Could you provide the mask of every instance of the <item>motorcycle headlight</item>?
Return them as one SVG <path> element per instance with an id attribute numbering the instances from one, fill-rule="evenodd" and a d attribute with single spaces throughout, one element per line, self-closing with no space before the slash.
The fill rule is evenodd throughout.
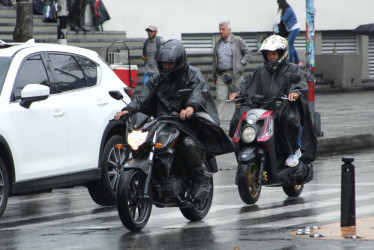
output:
<path id="1" fill-rule="evenodd" d="M 256 131 L 253 127 L 249 126 L 245 128 L 244 128 L 242 132 L 241 138 L 244 142 L 249 143 L 253 141 L 254 139 L 255 141 L 256 135 Z"/>
<path id="2" fill-rule="evenodd" d="M 251 125 L 256 123 L 258 119 L 257 115 L 252 113 L 253 114 L 249 114 L 247 117 L 247 121 L 249 125 L 250 124 Z"/>
<path id="3" fill-rule="evenodd" d="M 140 130 L 133 130 L 135 131 L 131 131 L 128 136 L 127 141 L 130 146 L 133 150 L 138 150 L 139 147 L 145 142 L 148 132 L 143 132 Z"/>

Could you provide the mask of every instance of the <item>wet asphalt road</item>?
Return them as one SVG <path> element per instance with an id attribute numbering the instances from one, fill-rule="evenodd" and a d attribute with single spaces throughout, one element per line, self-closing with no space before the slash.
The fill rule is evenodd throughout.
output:
<path id="1" fill-rule="evenodd" d="M 133 233 L 122 227 L 115 207 L 100 207 L 91 200 L 86 189 L 82 187 L 55 190 L 51 193 L 27 196 L 11 197 L 6 212 L 0 220 L 0 249 L 319 249 L 374 249 L 374 241 L 356 240 L 324 240 L 303 238 L 292 236 L 290 232 L 300 227 L 318 226 L 340 221 L 341 161 L 342 155 L 328 156 L 317 159 L 314 165 L 315 175 L 314 180 L 305 186 L 303 193 L 297 198 L 288 198 L 281 188 L 263 187 L 259 201 L 254 205 L 245 205 L 240 199 L 234 181 L 236 167 L 233 154 L 228 154 L 217 158 L 221 169 L 214 177 L 215 184 L 214 199 L 210 212 L 203 221 L 192 223 L 186 220 L 177 208 L 153 208 L 151 217 L 146 227 L 141 232 Z M 356 218 L 374 217 L 374 150 L 355 154 L 356 188 Z"/>

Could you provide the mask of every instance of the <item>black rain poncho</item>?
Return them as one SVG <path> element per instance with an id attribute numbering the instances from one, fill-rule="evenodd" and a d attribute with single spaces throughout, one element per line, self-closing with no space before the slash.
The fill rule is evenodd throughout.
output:
<path id="1" fill-rule="evenodd" d="M 178 128 L 197 139 L 208 154 L 214 155 L 218 155 L 235 151 L 235 146 L 232 141 L 225 133 L 219 125 L 219 118 L 215 104 L 209 92 L 209 87 L 200 70 L 192 66 L 187 63 L 182 71 L 183 73 L 175 80 L 171 82 L 165 81 L 159 73 L 153 75 L 144 87 L 140 95 L 133 99 L 131 103 L 123 109 L 129 110 L 130 113 L 141 112 L 154 117 L 170 114 L 170 111 L 179 112 L 189 106 L 193 106 L 196 114 L 201 112 L 208 114 L 208 119 L 196 115 L 191 118 L 184 121 L 180 120 L 174 122 Z M 179 89 L 193 89 L 186 101 L 173 100 Z"/>
<path id="2" fill-rule="evenodd" d="M 277 154 L 282 156 L 287 157 L 295 152 L 299 127 L 302 126 L 302 138 L 301 149 L 303 153 L 303 158 L 308 162 L 313 162 L 316 156 L 317 146 L 317 140 L 315 135 L 307 102 L 308 85 L 304 76 L 296 65 L 286 63 L 279 68 L 275 73 L 271 74 L 267 71 L 263 65 L 259 66 L 254 72 L 247 76 L 245 78 L 240 85 L 240 94 L 248 94 L 249 99 L 243 103 L 241 107 L 236 109 L 230 124 L 229 136 L 233 137 L 242 113 L 254 107 L 249 103 L 250 98 L 255 95 L 263 95 L 266 101 L 272 97 L 286 95 L 291 92 L 297 92 L 299 96 L 298 100 L 294 102 L 287 101 L 282 110 L 276 110 L 280 113 L 276 116 L 275 125 L 275 137 Z M 296 72 L 301 78 L 300 82 L 293 84 L 290 83 L 290 76 Z M 270 109 L 274 111 L 277 108 L 268 107 Z"/>

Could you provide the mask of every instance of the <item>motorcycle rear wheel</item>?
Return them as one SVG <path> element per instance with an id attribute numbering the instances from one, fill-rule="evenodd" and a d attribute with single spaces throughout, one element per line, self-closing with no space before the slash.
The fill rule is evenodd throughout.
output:
<path id="1" fill-rule="evenodd" d="M 293 185 L 287 184 L 282 186 L 284 193 L 290 197 L 297 197 L 301 194 L 303 190 L 304 184 L 298 185 Z"/>
<path id="2" fill-rule="evenodd" d="M 259 166 L 256 160 L 252 159 L 247 165 L 247 167 L 243 168 L 244 173 L 240 173 L 238 176 L 238 189 L 240 197 L 245 204 L 255 204 L 259 198 L 260 197 L 261 189 L 261 185 L 259 185 L 257 181 L 259 174 L 258 175 L 259 170 Z M 240 167 L 242 166 L 237 166 Z"/>
<path id="3" fill-rule="evenodd" d="M 203 219 L 208 213 L 210 209 L 212 203 L 213 197 L 214 188 L 213 181 L 213 175 L 210 180 L 209 188 L 209 192 L 206 197 L 203 201 L 193 203 L 193 206 L 184 207 L 180 207 L 181 212 L 185 218 L 191 221 L 198 221 Z M 207 162 L 205 162 L 205 166 L 207 166 Z"/>
<path id="4" fill-rule="evenodd" d="M 117 191 L 118 195 L 117 206 L 119 216 L 123 225 L 128 229 L 132 231 L 139 231 L 144 228 L 148 221 L 152 210 L 152 187 L 149 188 L 149 196 L 144 198 L 144 188 L 146 180 L 146 176 L 145 173 L 139 170 L 129 170 L 121 173 L 119 186 Z"/>

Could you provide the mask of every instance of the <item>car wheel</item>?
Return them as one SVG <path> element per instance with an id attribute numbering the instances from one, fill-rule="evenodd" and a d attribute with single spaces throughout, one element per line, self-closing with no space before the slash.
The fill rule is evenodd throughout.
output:
<path id="1" fill-rule="evenodd" d="M 9 180 L 7 170 L 4 163 L 2 159 L 0 157 L 0 217 L 2 216 L 4 212 L 7 205 L 8 198 L 9 194 L 10 187 L 9 186 Z"/>
<path id="2" fill-rule="evenodd" d="M 100 180 L 90 184 L 88 187 L 89 192 L 94 202 L 100 205 L 115 205 L 116 203 L 118 181 L 122 170 L 121 168 L 124 162 L 128 159 L 129 151 L 127 147 L 121 148 L 116 147 L 117 144 L 123 144 L 124 142 L 123 138 L 118 135 L 114 135 L 107 141 L 103 151 L 100 164 L 101 172 L 101 178 Z"/>

